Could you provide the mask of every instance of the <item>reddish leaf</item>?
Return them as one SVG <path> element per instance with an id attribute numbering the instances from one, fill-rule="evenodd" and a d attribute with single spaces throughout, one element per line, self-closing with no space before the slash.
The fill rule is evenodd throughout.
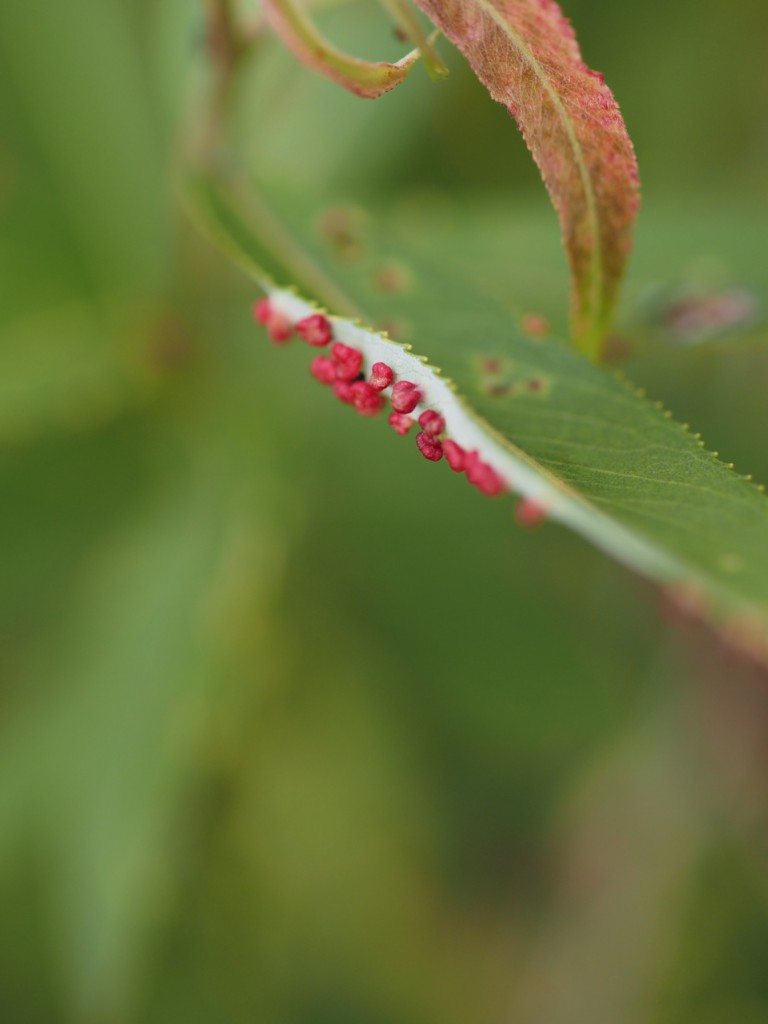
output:
<path id="1" fill-rule="evenodd" d="M 559 215 L 573 281 L 573 331 L 575 343 L 588 355 L 597 358 L 612 315 L 631 242 L 632 227 L 638 205 L 638 175 L 634 152 L 618 107 L 601 74 L 590 70 L 584 63 L 572 28 L 554 0 L 415 0 L 424 11 L 465 56 L 494 99 L 504 104 L 519 124 Z"/>

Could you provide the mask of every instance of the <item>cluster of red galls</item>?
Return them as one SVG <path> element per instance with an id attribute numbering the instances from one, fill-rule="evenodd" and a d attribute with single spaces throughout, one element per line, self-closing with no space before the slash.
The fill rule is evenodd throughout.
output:
<path id="1" fill-rule="evenodd" d="M 392 410 L 387 420 L 395 431 L 404 436 L 416 424 L 411 414 L 423 399 L 422 391 L 415 383 L 403 379 L 395 381 L 395 375 L 391 367 L 383 362 L 374 362 L 367 380 L 362 372 L 363 356 L 361 351 L 334 340 L 331 322 L 321 314 L 313 314 L 293 324 L 285 314 L 273 307 L 269 300 L 263 299 L 254 304 L 254 317 L 267 328 L 273 341 L 281 345 L 291 339 L 294 330 L 310 346 L 328 349 L 329 354 L 316 356 L 311 363 L 311 374 L 322 384 L 330 387 L 339 400 L 354 407 L 361 415 L 372 416 L 382 411 L 386 406 L 385 390 L 391 387 L 389 399 Z M 421 454 L 430 461 L 437 462 L 444 457 L 453 471 L 465 473 L 469 482 L 484 494 L 494 496 L 508 489 L 499 474 L 473 450 L 467 451 L 454 441 L 445 437 L 445 420 L 437 411 L 428 408 L 419 415 L 416 443 Z"/>

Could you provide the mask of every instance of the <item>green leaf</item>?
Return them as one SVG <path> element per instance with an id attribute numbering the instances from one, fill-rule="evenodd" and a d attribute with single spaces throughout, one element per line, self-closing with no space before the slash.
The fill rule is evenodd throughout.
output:
<path id="1" fill-rule="evenodd" d="M 332 310 L 363 317 L 371 325 L 389 324 L 398 341 L 350 319 L 333 317 L 335 337 L 364 351 L 366 370 L 378 359 L 391 365 L 398 377 L 415 381 L 424 391 L 424 403 L 446 417 L 447 435 L 468 449 L 475 449 L 501 476 L 509 488 L 545 508 L 550 518 L 563 523 L 624 564 L 672 588 L 700 613 L 720 622 L 750 649 L 763 644 L 768 613 L 768 503 L 759 488 L 703 449 L 702 441 L 616 374 L 596 367 L 552 338 L 533 338 L 524 332 L 509 299 L 478 273 L 468 276 L 447 245 L 432 246 L 429 215 L 408 206 L 386 210 L 378 216 L 359 207 L 316 207 L 303 195 L 282 193 L 279 216 L 260 201 L 247 203 L 241 188 L 213 177 L 196 180 L 187 192 L 198 223 L 270 294 L 275 305 L 295 322 L 317 308 L 285 285 L 301 279 L 315 301 L 332 296 Z M 406 338 L 428 355 L 428 360 L 410 351 Z M 278 275 L 276 285 L 264 268 Z"/>
<path id="2" fill-rule="evenodd" d="M 112 311 L 97 309 L 85 302 L 73 301 L 0 322 L 0 440 L 14 441 L 50 430 L 76 430 L 109 419 L 127 407 L 143 400 L 148 390 L 147 371 L 142 369 L 135 339 L 138 325 L 144 328 L 147 318 L 137 314 L 133 321 L 122 323 Z M 107 344 L 104 338 L 117 338 L 117 344 Z"/>
<path id="3" fill-rule="evenodd" d="M 61 622 L 22 670 L 24 697 L 0 746 L 0 862 L 25 833 L 28 820 L 44 849 L 55 851 L 55 866 L 48 878 L 57 938 L 51 949 L 67 982 L 60 997 L 73 1003 L 70 1020 L 125 1019 L 119 1011 L 141 975 L 148 922 L 157 927 L 169 906 L 162 897 L 184 845 L 184 809 L 190 793 L 211 768 L 206 761 L 213 741 L 207 734 L 213 706 L 224 716 L 238 668 L 237 623 L 262 619 L 280 563 L 281 536 L 272 525 L 267 495 L 272 486 L 266 461 L 260 468 L 258 492 L 232 467 L 240 464 L 237 450 L 218 448 L 219 435 L 209 430 L 164 477 L 164 487 L 140 498 L 141 509 L 83 553 L 78 581 L 68 591 Z M 263 641 L 243 672 L 252 691 L 255 665 L 263 679 L 272 653 Z M 160 449 L 168 441 L 156 421 L 152 438 Z"/>

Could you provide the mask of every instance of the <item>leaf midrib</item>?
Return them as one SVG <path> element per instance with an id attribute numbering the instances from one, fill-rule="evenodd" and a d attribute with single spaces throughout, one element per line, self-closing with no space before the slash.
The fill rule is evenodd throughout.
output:
<path id="1" fill-rule="evenodd" d="M 474 0 L 478 7 L 506 34 L 510 41 L 523 55 L 549 98 L 560 119 L 573 152 L 574 158 L 584 190 L 589 222 L 593 240 L 593 252 L 591 266 L 593 277 L 592 295 L 594 302 L 591 327 L 594 334 L 596 326 L 596 311 L 602 309 L 603 287 L 604 283 L 602 247 L 599 219 L 597 213 L 597 201 L 592 186 L 591 179 L 582 148 L 572 122 L 557 92 L 552 86 L 544 69 L 527 44 L 512 28 L 489 0 Z M 590 348 L 594 343 L 594 339 L 587 338 Z M 586 354 L 593 356 L 594 352 L 587 350 Z"/>

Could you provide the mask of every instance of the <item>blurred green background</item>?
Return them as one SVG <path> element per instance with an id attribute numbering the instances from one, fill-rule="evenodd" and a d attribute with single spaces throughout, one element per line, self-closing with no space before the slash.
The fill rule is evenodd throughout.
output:
<path id="1" fill-rule="evenodd" d="M 205 59 L 203 10 L 191 0 L 5 0 L 0 6 L 0 1014 L 1 1024 L 460 1024 L 762 1024 L 768 1017 L 768 865 L 766 861 L 767 676 L 661 606 L 655 591 L 557 527 L 518 531 L 508 501 L 490 502 L 411 456 L 394 434 L 356 419 L 308 380 L 302 352 L 270 348 L 251 320 L 252 287 L 186 223 L 173 191 L 172 168 L 195 70 Z M 687 346 L 654 327 L 653 297 L 686 281 L 717 280 L 768 297 L 768 8 L 763 0 L 588 3 L 566 2 L 589 63 L 605 73 L 621 104 L 640 158 L 645 200 L 620 328 L 634 343 L 626 371 L 742 469 L 768 483 L 765 404 L 768 342 L 733 331 Z M 362 180 L 368 192 L 431 188 L 509 219 L 509 286 L 559 323 L 568 298 L 555 218 L 516 129 L 442 43 L 453 75 L 437 86 L 418 67 L 405 87 L 375 104 L 358 103 L 313 79 L 308 93 L 353 122 L 354 147 L 344 153 L 298 132 L 313 119 L 308 104 L 273 112 L 275 144 L 307 179 Z M 329 33 L 373 57 L 398 55 L 385 22 L 364 2 L 329 12 Z M 305 72 L 287 61 L 287 79 L 306 91 Z"/>

